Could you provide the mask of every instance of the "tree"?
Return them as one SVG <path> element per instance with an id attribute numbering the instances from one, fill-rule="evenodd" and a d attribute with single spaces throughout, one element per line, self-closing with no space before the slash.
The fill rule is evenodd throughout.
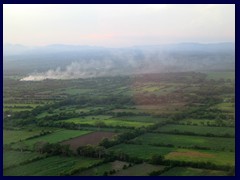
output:
<path id="1" fill-rule="evenodd" d="M 22 153 L 22 151 L 27 149 L 28 147 L 25 142 L 21 141 L 20 140 L 19 145 L 20 150 Z"/>
<path id="2" fill-rule="evenodd" d="M 164 157 L 161 155 L 156 155 L 156 154 L 152 156 L 150 160 L 150 163 L 153 164 L 160 164 L 164 161 Z"/>
<path id="3" fill-rule="evenodd" d="M 107 125 L 102 121 L 98 121 L 94 124 L 98 127 L 101 128 L 101 127 L 105 127 Z"/>
<path id="4" fill-rule="evenodd" d="M 42 141 L 40 142 L 36 142 L 33 146 L 34 150 L 40 153 L 43 153 L 43 149 L 44 145 L 48 142 L 44 142 Z"/>
<path id="5" fill-rule="evenodd" d="M 69 156 L 73 154 L 72 150 L 70 149 L 70 145 L 68 144 L 66 145 L 61 145 L 61 153 L 66 156 Z"/>
<path id="6" fill-rule="evenodd" d="M 95 149 L 95 153 L 99 159 L 103 156 L 102 155 L 106 154 L 105 153 L 105 148 L 102 146 L 97 146 Z"/>

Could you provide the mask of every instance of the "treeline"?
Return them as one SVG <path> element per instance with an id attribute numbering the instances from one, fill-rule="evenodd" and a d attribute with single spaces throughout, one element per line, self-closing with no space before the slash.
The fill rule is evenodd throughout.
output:
<path id="1" fill-rule="evenodd" d="M 34 151 L 41 153 L 39 154 L 44 154 L 46 153 L 50 155 L 58 155 L 69 156 L 73 155 L 73 151 L 70 149 L 70 145 L 62 145 L 58 143 L 52 144 L 44 142 L 36 142 L 33 147 Z"/>
<path id="2" fill-rule="evenodd" d="M 179 131 L 175 129 L 175 130 L 170 131 L 166 132 L 163 132 L 159 130 L 153 131 L 152 133 L 168 134 L 183 135 L 199 136 L 208 137 L 219 137 L 230 138 L 234 138 L 235 136 L 228 133 L 222 134 L 215 134 L 209 133 L 203 134 L 187 131 Z"/>

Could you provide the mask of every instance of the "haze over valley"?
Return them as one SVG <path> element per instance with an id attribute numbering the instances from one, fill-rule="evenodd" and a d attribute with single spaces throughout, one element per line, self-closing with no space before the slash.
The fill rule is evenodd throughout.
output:
<path id="1" fill-rule="evenodd" d="M 37 4 L 3 4 L 3 153 L 3 176 L 235 176 L 235 24 L 235 5 L 230 4 Z"/>

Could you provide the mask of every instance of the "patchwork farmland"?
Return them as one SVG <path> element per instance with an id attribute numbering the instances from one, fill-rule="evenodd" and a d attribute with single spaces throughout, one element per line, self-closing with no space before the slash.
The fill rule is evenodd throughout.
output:
<path id="1" fill-rule="evenodd" d="M 29 176 L 33 175 L 56 176 L 64 175 L 79 176 L 200 176 L 204 175 L 215 176 L 234 176 L 235 166 L 235 87 L 233 74 L 228 72 L 210 73 L 186 72 L 188 73 L 170 73 L 94 78 L 67 80 L 48 80 L 33 82 L 24 82 L 4 76 L 4 128 L 3 133 L 4 155 L 3 170 L 5 176 Z M 227 74 L 226 79 L 221 79 Z"/>

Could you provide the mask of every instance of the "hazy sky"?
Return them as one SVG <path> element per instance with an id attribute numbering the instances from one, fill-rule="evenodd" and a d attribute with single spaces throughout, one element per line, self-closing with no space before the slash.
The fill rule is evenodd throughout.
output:
<path id="1" fill-rule="evenodd" d="M 190 42 L 200 42 L 205 43 L 230 41 L 235 42 L 235 5 L 165 5 L 163 4 L 157 5 L 67 5 L 9 5 L 3 5 L 3 16 L 4 43 L 31 45 L 66 44 L 92 45 L 103 46 L 111 46 L 116 47 L 138 45 L 150 45 L 167 43 Z"/>

